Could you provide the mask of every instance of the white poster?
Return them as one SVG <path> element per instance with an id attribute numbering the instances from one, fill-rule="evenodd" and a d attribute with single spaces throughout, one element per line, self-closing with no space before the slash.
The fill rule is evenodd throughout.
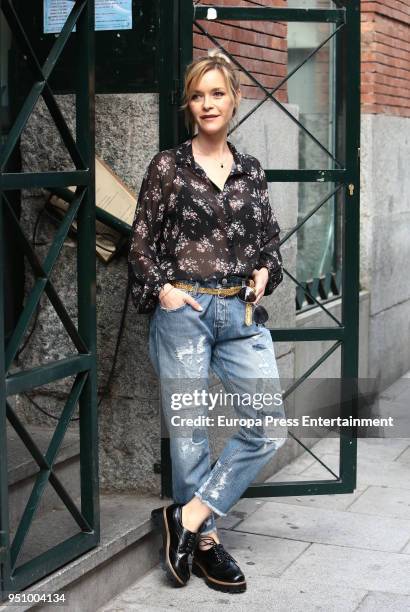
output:
<path id="1" fill-rule="evenodd" d="M 132 29 L 132 0 L 95 0 L 95 30 L 117 30 Z M 73 0 L 44 0 L 44 33 L 59 33 L 72 9 L 74 3 Z"/>

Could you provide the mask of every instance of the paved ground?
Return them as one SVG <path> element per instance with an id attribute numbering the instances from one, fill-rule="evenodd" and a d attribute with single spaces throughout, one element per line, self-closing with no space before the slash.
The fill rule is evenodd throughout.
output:
<path id="1" fill-rule="evenodd" d="M 248 590 L 245 594 L 229 595 L 210 590 L 199 578 L 193 576 L 186 587 L 179 589 L 170 588 L 159 566 L 105 606 L 98 612 L 114 612 L 146 610 L 211 610 L 221 606 L 234 610 L 310 611 L 410 611 L 410 439 L 358 439 L 358 487 L 353 494 L 241 500 L 219 526 L 222 541 L 240 564 L 247 578 Z M 275 475 L 278 480 L 324 479 L 330 476 L 315 459 L 306 453 Z M 312 450 L 337 473 L 338 469 L 338 441 L 332 438 L 318 442 Z M 408 397 L 410 381 L 401 379 L 383 393 L 384 401 L 410 409 Z"/>

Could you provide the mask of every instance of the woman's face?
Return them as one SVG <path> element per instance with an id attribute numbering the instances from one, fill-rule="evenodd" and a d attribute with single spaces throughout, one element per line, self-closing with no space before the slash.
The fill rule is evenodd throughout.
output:
<path id="1" fill-rule="evenodd" d="M 229 94 L 222 71 L 216 69 L 212 69 L 205 73 L 199 82 L 197 82 L 191 91 L 189 102 L 189 106 L 190 110 L 199 130 L 209 134 L 214 134 L 220 132 L 226 132 L 234 110 L 234 103 Z"/>

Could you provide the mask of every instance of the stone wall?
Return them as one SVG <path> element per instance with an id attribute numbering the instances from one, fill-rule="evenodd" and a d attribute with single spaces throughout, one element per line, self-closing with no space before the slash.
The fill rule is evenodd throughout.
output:
<path id="1" fill-rule="evenodd" d="M 371 291 L 369 330 L 368 374 L 370 378 L 380 378 L 380 388 L 384 389 L 407 371 L 410 366 L 410 284 L 409 280 L 410 258 L 410 176 L 408 172 L 408 162 L 410 151 L 410 119 L 385 115 L 363 114 L 362 119 L 361 146 L 361 265 L 360 276 L 362 288 Z"/>

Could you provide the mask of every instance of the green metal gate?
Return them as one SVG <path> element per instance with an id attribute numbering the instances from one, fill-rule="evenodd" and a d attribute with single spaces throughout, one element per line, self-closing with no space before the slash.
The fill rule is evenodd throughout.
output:
<path id="1" fill-rule="evenodd" d="M 0 151 L 0 284 L 2 288 L 0 304 L 0 439 L 0 600 L 4 599 L 8 593 L 22 590 L 99 544 L 98 449 L 97 438 L 95 227 L 94 110 L 94 0 L 76 0 L 61 33 L 56 37 L 50 52 L 43 65 L 36 56 L 12 0 L 1 0 L 1 9 L 15 40 L 22 52 L 33 77 L 32 86 Z M 45 258 L 41 262 L 28 240 L 10 203 L 8 195 L 10 191 L 38 187 L 49 188 L 76 186 L 75 195 Z M 41 95 L 75 166 L 75 170 L 65 172 L 11 173 L 7 171 L 8 160 L 19 143 L 20 137 Z M 43 293 L 47 295 L 76 349 L 76 353 L 56 361 L 49 360 L 46 365 L 14 373 L 10 369 Z M 8 397 L 75 375 L 70 392 L 46 452 L 42 452 L 9 402 Z M 78 526 L 78 533 L 23 564 L 19 564 L 19 558 L 43 494 L 49 482 Z M 4 244 L 3 223 L 7 217 L 13 225 L 13 238 L 17 240 L 35 276 L 35 281 L 13 333 L 6 346 L 4 335 Z M 39 467 L 37 477 L 13 539 L 9 527 L 6 420 L 7 419 Z M 77 259 L 78 273 L 78 328 L 72 320 L 50 279 L 70 226 L 75 218 L 78 225 Z M 75 44 L 77 50 L 76 77 L 76 140 L 71 134 L 49 85 L 49 80 L 56 64 L 72 37 L 76 25 Z M 78 507 L 54 471 L 54 463 L 78 402 L 79 408 L 81 508 Z"/>
<path id="2" fill-rule="evenodd" d="M 331 347 L 284 393 L 284 399 L 288 396 L 340 347 L 341 355 L 341 388 L 340 403 L 347 415 L 357 416 L 358 338 L 359 314 L 359 226 L 360 100 L 360 1 L 334 2 L 332 8 L 305 8 L 297 8 L 220 6 L 216 3 L 200 4 L 191 0 L 176 0 L 162 7 L 161 22 L 163 28 L 161 58 L 162 73 L 160 97 L 160 149 L 171 148 L 189 136 L 184 129 L 182 116 L 178 119 L 178 106 L 182 93 L 184 68 L 193 58 L 193 31 L 200 32 L 225 53 L 238 68 L 242 69 L 254 85 L 261 89 L 266 99 L 271 99 L 301 130 L 308 131 L 274 96 L 275 91 L 301 68 L 306 59 L 298 65 L 270 91 L 207 31 L 207 20 L 237 22 L 241 20 L 252 21 L 319 23 L 333 24 L 331 35 L 326 40 L 334 39 L 335 104 L 334 125 L 335 155 L 328 151 L 311 133 L 307 134 L 328 154 L 330 167 L 321 169 L 265 169 L 268 182 L 330 183 L 332 187 L 330 194 L 320 202 L 281 239 L 283 245 L 332 196 L 337 196 L 343 230 L 341 282 L 342 292 L 340 322 L 310 291 L 308 300 L 320 307 L 336 325 L 332 327 L 271 329 L 272 341 L 292 341 L 299 342 L 334 341 Z M 341 429 L 339 453 L 339 475 L 326 465 L 291 432 L 288 433 L 333 476 L 326 480 L 278 482 L 255 484 L 248 488 L 243 497 L 306 495 L 352 492 L 356 485 L 356 451 L 357 427 Z M 162 440 L 162 489 L 164 495 L 172 496 L 171 474 L 168 439 Z M 295 284 L 299 291 L 308 292 L 284 265 L 284 272 Z M 321 49 L 322 43 L 308 56 L 311 57 Z M 171 27 L 174 36 L 168 36 Z"/>

